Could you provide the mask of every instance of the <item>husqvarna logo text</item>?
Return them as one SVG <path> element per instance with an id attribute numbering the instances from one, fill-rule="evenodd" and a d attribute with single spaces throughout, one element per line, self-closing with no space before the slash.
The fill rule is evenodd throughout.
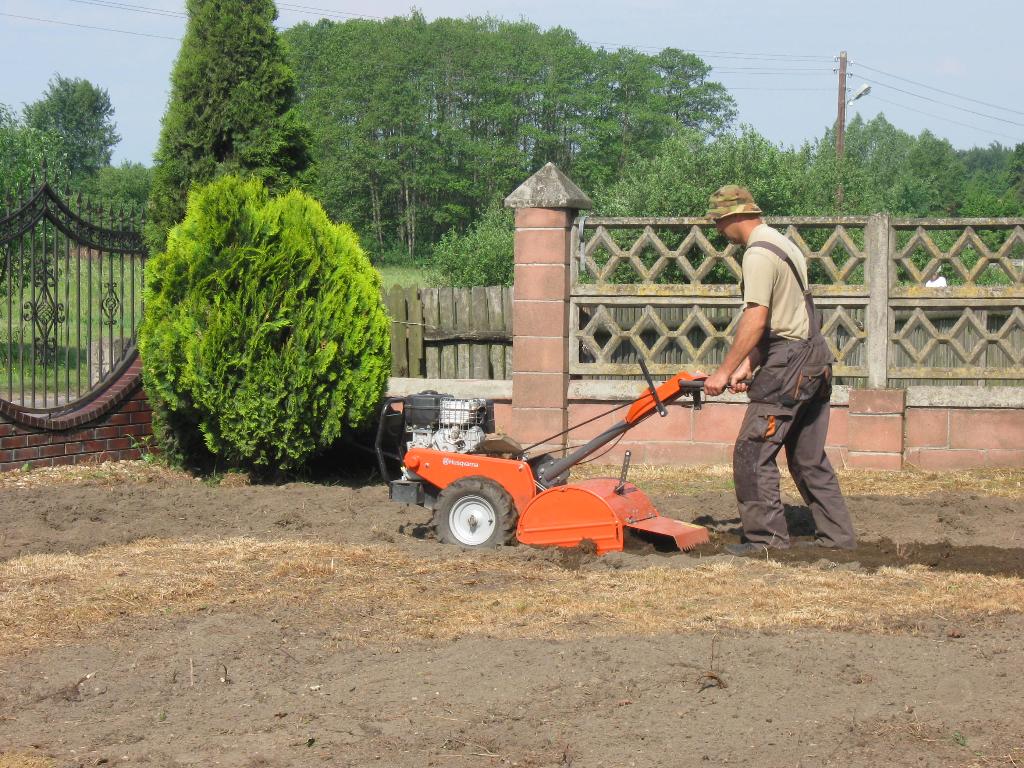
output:
<path id="1" fill-rule="evenodd" d="M 457 460 L 446 457 L 442 461 L 442 465 L 451 465 L 463 467 L 479 468 L 479 463 Z"/>

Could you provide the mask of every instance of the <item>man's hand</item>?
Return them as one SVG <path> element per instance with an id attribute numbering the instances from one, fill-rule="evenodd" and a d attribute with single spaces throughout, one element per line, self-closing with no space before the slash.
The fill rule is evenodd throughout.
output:
<path id="1" fill-rule="evenodd" d="M 721 394 L 729 386 L 729 377 L 721 367 L 704 381 L 704 391 L 707 396 L 716 396 Z"/>
<path id="2" fill-rule="evenodd" d="M 749 387 L 748 383 L 752 376 L 752 366 L 748 356 L 732 374 L 729 378 L 728 389 L 734 392 L 740 393 L 748 391 Z"/>

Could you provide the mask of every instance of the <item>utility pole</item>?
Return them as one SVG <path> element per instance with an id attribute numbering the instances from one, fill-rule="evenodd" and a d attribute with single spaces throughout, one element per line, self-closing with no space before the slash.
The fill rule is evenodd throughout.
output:
<path id="1" fill-rule="evenodd" d="M 839 212 L 842 212 L 843 201 L 844 197 L 842 183 L 842 169 L 844 152 L 846 109 L 847 63 L 847 51 L 840 51 L 838 72 L 839 72 L 838 102 L 836 128 L 836 148 L 837 166 L 840 176 L 837 186 L 836 195 L 836 201 Z"/>

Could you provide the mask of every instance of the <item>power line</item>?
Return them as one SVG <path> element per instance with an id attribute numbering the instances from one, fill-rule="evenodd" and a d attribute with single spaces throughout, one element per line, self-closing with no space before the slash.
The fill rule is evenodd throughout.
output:
<path id="1" fill-rule="evenodd" d="M 767 71 L 767 69 L 781 73 L 798 72 L 826 72 L 831 73 L 832 70 L 821 67 L 795 67 L 791 68 L 773 67 L 769 68 L 765 65 L 745 67 L 730 64 L 725 66 L 730 67 L 730 71 Z M 717 71 L 723 71 L 725 70 L 714 68 Z"/>
<path id="2" fill-rule="evenodd" d="M 880 70 L 858 62 L 852 62 L 857 66 L 899 80 L 906 82 L 956 98 L 967 101 L 1013 113 L 1017 114 L 1024 115 L 1024 111 L 1017 110 L 996 104 L 983 101 L 964 96 L 948 91 L 941 89 Z"/>
<path id="3" fill-rule="evenodd" d="M 712 72 L 719 74 L 736 74 L 746 76 L 797 76 L 801 77 L 810 76 L 819 76 L 826 75 L 831 77 L 833 73 L 823 70 L 806 71 L 784 70 L 773 70 L 747 71 L 731 69 L 714 69 L 713 67 Z"/>
<path id="4" fill-rule="evenodd" d="M 766 92 L 791 91 L 797 91 L 806 92 L 810 91 L 817 92 L 832 92 L 833 88 L 817 87 L 769 87 L 747 86 L 730 86 L 723 84 L 729 91 L 740 90 L 754 90 Z"/>
<path id="5" fill-rule="evenodd" d="M 181 38 L 162 35 L 125 30 L 99 26 L 88 25 L 57 20 L 25 16 L 0 12 L 0 16 L 47 23 L 86 29 L 113 32 L 138 36 L 161 39 L 180 41 Z"/>
<path id="6" fill-rule="evenodd" d="M 872 98 L 887 104 L 923 115 L 976 130 L 1016 141 L 1020 138 L 1006 134 L 959 121 L 943 116 L 927 112 L 873 95 Z"/>
<path id="7" fill-rule="evenodd" d="M 177 11 L 172 11 L 128 4 L 111 0 L 68 0 L 81 4 L 109 8 L 117 10 L 124 10 L 168 17 L 185 18 L 187 14 Z"/>
<path id="8" fill-rule="evenodd" d="M 186 13 L 121 2 L 114 0 L 68 0 L 71 2 L 119 10 L 156 15 L 165 17 L 186 18 Z M 337 19 L 343 19 L 358 18 L 376 20 L 385 20 L 385 17 L 337 11 L 290 3 L 277 3 L 277 9 L 308 15 L 317 15 Z"/>
<path id="9" fill-rule="evenodd" d="M 890 84 L 878 81 L 870 78 L 864 77 L 868 82 L 929 102 L 937 104 L 955 109 L 988 119 L 1010 124 L 1015 126 L 1024 127 L 1024 123 L 984 113 L 954 104 L 918 94 L 897 87 Z"/>
<path id="10" fill-rule="evenodd" d="M 779 60 L 788 61 L 796 59 L 827 61 L 833 61 L 834 57 L 830 56 L 798 54 L 745 52 L 705 50 L 701 49 L 680 48 L 678 49 L 688 53 L 705 55 L 711 58 L 728 58 L 762 60 Z M 602 42 L 589 40 L 582 40 L 587 44 L 613 48 L 629 48 L 637 50 L 652 50 L 659 51 L 675 46 L 657 46 Z"/>
<path id="11" fill-rule="evenodd" d="M 302 13 L 313 14 L 322 14 L 327 17 L 334 18 L 354 18 L 386 21 L 386 17 L 338 11 L 332 11 L 311 6 L 298 5 L 290 3 L 277 3 L 278 8 Z"/>

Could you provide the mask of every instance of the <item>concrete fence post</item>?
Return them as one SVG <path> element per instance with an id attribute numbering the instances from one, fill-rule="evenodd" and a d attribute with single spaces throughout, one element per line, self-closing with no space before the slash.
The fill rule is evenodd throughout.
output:
<path id="1" fill-rule="evenodd" d="M 870 389 L 885 388 L 888 383 L 888 352 L 890 329 L 890 318 L 889 299 L 891 284 L 891 270 L 890 217 L 886 214 L 875 214 L 869 217 L 864 236 L 867 261 L 865 269 L 869 291 L 869 298 L 865 316 L 866 346 L 866 361 L 868 370 L 867 385 Z"/>
<path id="2" fill-rule="evenodd" d="M 512 422 L 515 437 L 525 445 L 540 441 L 567 428 L 569 365 L 568 355 L 571 239 L 572 224 L 577 212 L 593 207 L 590 199 L 552 163 L 548 163 L 506 198 L 505 205 L 515 209 L 515 262 L 513 312 Z M 564 437 L 541 448 L 548 451 L 564 449 L 566 443 Z"/>

